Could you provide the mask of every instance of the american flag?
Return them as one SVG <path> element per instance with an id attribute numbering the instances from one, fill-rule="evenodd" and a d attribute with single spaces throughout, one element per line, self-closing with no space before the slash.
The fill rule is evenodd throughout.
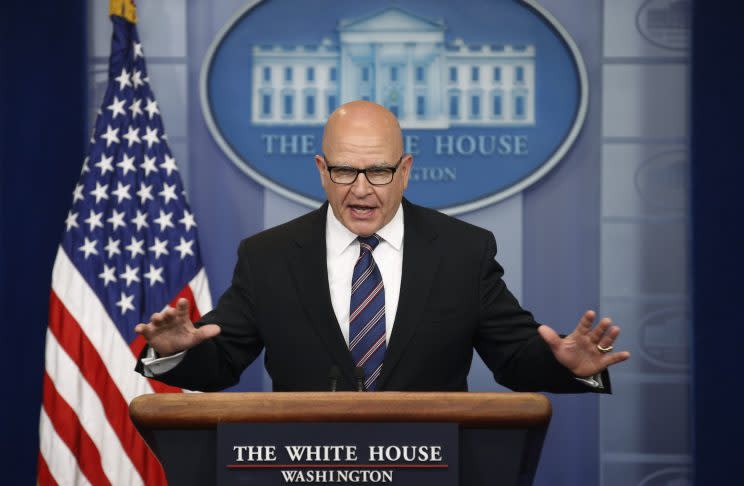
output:
<path id="1" fill-rule="evenodd" d="M 196 226 L 174 158 L 168 147 L 160 112 L 149 83 L 142 47 L 134 23 L 112 14 L 113 32 L 108 85 L 69 211 L 53 269 L 48 329 L 46 338 L 43 404 L 40 415 L 40 441 L 38 480 L 40 485 L 106 485 L 167 484 L 161 467 L 135 429 L 128 415 L 128 402 L 144 393 L 182 391 L 144 378 L 133 371 L 137 356 L 146 343 L 132 331 L 135 325 L 183 296 L 190 301 L 193 320 L 212 308 L 207 279 L 200 257 Z"/>

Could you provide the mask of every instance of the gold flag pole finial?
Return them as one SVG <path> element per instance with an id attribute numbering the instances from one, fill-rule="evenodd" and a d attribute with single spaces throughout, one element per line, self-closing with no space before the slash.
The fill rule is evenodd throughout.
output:
<path id="1" fill-rule="evenodd" d="M 136 23 L 137 20 L 136 7 L 134 0 L 110 0 L 110 7 L 109 12 L 110 16 L 118 16 L 124 18 L 132 23 Z"/>

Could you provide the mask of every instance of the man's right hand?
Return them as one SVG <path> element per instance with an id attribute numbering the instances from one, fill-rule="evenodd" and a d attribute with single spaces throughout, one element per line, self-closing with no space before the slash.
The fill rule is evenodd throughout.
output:
<path id="1" fill-rule="evenodd" d="M 133 330 L 144 337 L 152 348 L 162 357 L 169 356 L 191 348 L 206 340 L 219 334 L 221 329 L 217 324 L 209 324 L 196 328 L 189 318 L 189 302 L 182 297 L 176 304 L 176 308 L 168 307 L 162 312 L 153 314 L 149 323 L 139 323 Z"/>

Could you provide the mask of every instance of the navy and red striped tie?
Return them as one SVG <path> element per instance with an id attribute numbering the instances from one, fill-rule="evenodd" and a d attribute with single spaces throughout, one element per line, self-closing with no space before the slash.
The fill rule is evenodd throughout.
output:
<path id="1" fill-rule="evenodd" d="M 376 389 L 376 381 L 380 374 L 386 348 L 385 305 L 384 288 L 381 274 L 374 260 L 372 253 L 381 240 L 378 234 L 367 237 L 357 237 L 360 244 L 360 254 L 353 271 L 349 325 L 349 347 L 355 366 L 363 368 L 365 379 L 364 384 L 366 390 L 372 391 Z"/>

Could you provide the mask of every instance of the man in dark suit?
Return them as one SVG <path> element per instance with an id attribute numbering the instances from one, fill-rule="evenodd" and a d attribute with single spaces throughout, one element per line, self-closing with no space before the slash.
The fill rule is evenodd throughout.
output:
<path id="1" fill-rule="evenodd" d="M 620 330 L 605 317 L 594 327 L 595 313 L 587 311 L 571 334 L 561 338 L 550 327 L 538 325 L 509 292 L 502 279 L 503 271 L 495 260 L 496 246 L 492 233 L 428 209 L 414 205 L 403 198 L 413 159 L 404 153 L 400 128 L 392 113 L 374 103 L 359 101 L 345 104 L 330 116 L 323 136 L 323 154 L 314 157 L 328 200 L 321 208 L 295 220 L 242 241 L 232 283 L 215 308 L 194 326 L 188 318 L 188 303 L 183 299 L 173 308 L 153 315 L 150 322 L 134 328 L 150 343 L 137 371 L 174 385 L 192 389 L 218 390 L 237 383 L 243 369 L 265 349 L 265 364 L 275 390 L 327 390 L 332 380 L 340 391 L 363 387 L 369 390 L 465 390 L 474 347 L 500 383 L 515 390 L 565 392 L 610 391 L 606 368 L 629 357 L 627 352 L 610 352 Z"/>

